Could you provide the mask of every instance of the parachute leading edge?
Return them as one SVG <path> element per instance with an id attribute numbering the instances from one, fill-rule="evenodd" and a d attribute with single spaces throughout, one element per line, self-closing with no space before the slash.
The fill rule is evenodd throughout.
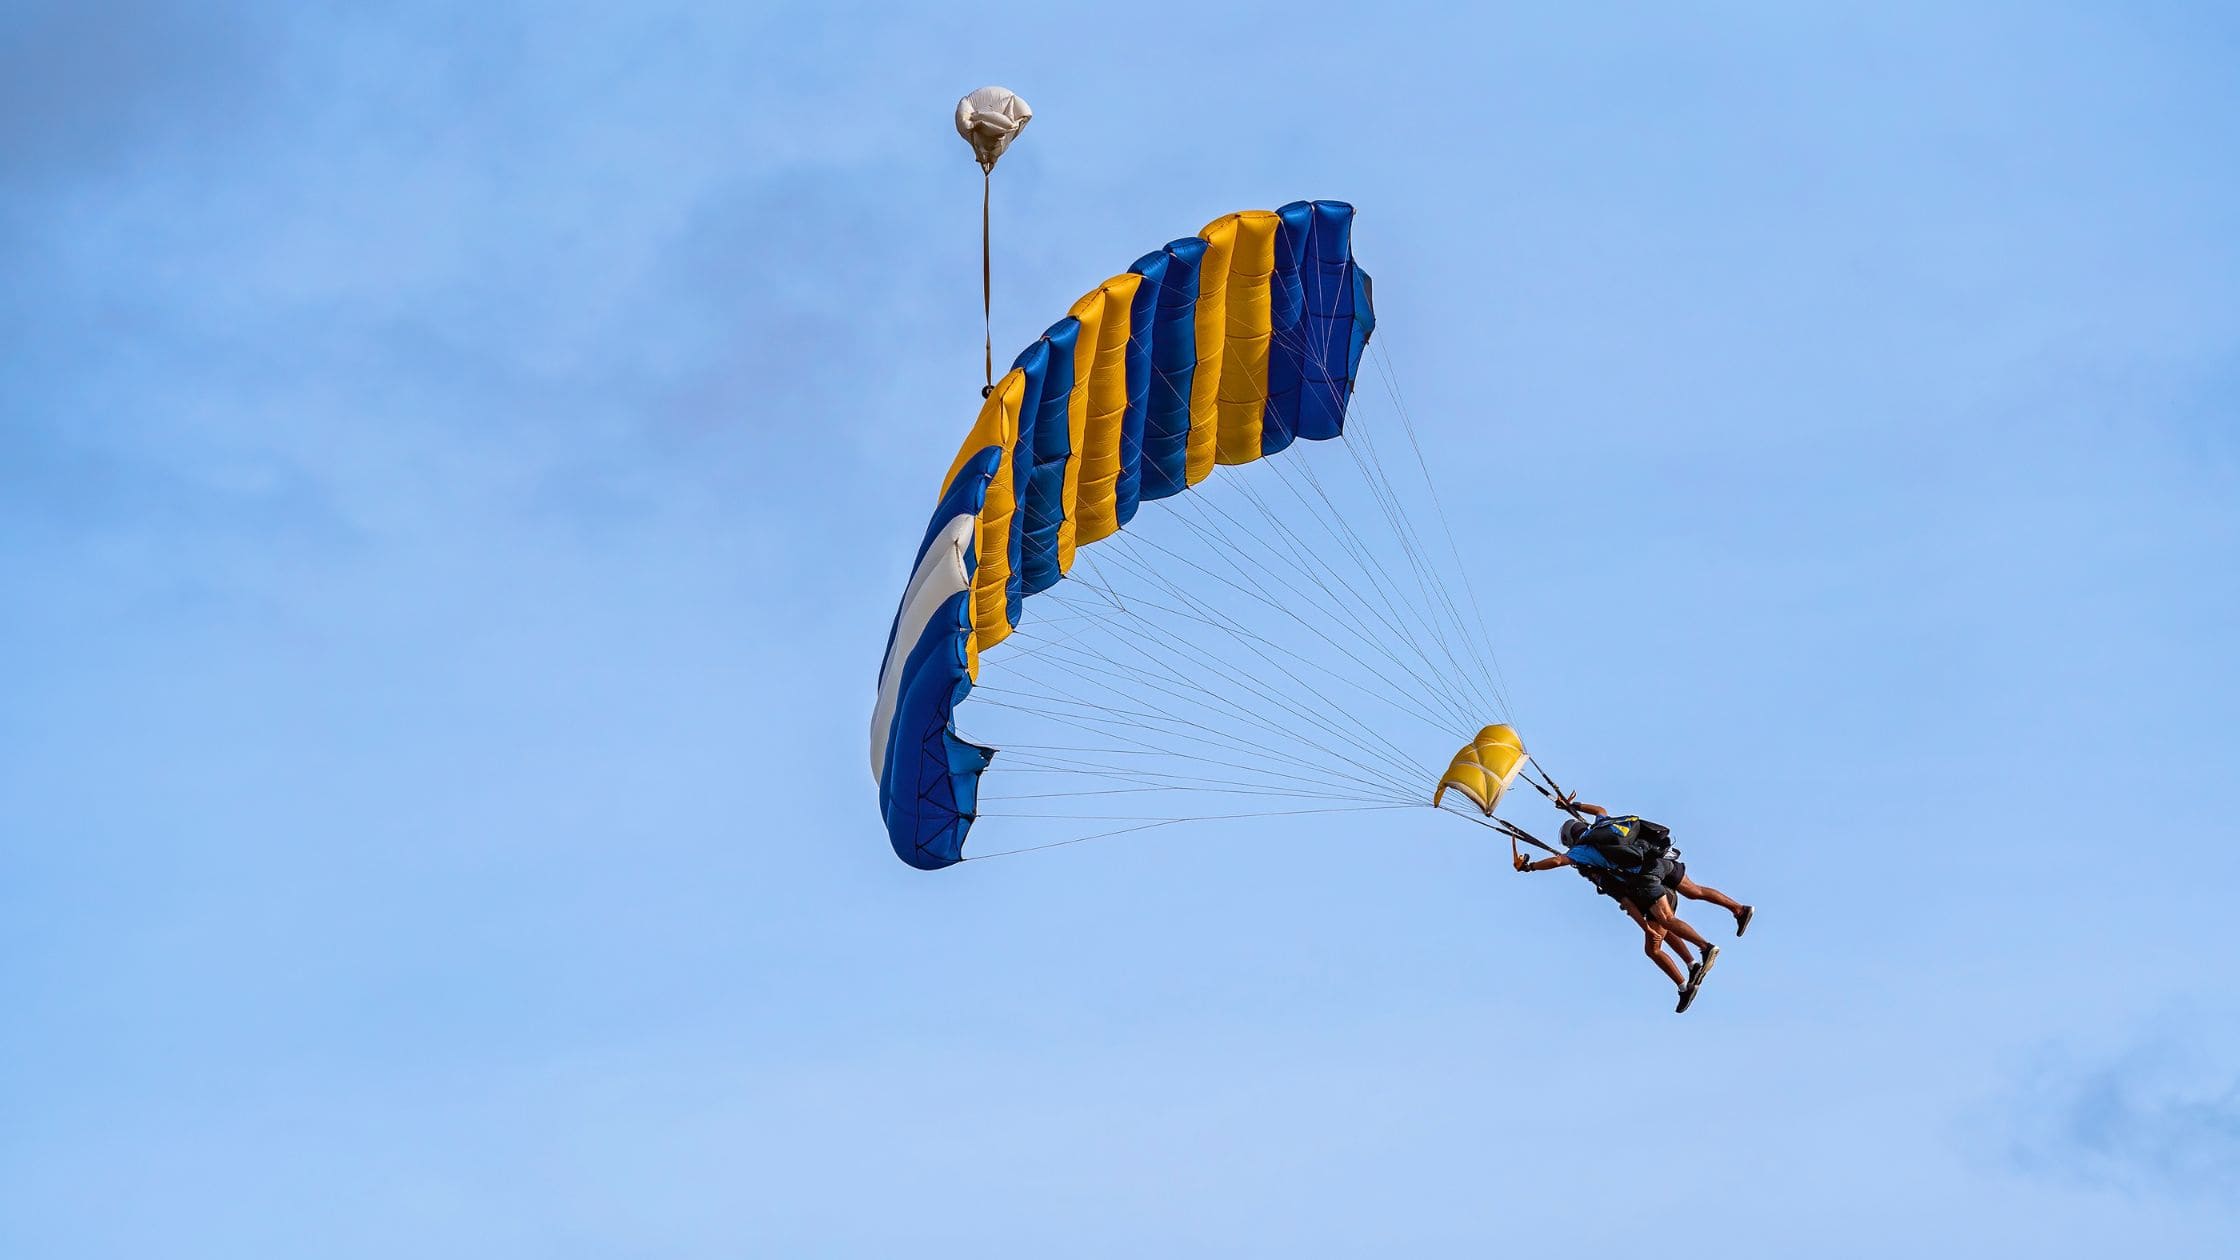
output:
<path id="1" fill-rule="evenodd" d="M 1489 816 L 1493 815 L 1502 795 L 1518 775 L 1529 758 L 1516 731 L 1506 723 L 1484 727 L 1470 743 L 1457 752 L 1434 794 L 1433 805 L 1438 806 L 1445 791 L 1451 787 L 1460 791 Z"/>

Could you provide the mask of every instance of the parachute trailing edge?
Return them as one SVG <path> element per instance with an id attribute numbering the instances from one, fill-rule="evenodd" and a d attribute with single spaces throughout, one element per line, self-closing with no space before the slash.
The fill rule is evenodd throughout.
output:
<path id="1" fill-rule="evenodd" d="M 1299 441 L 1339 437 L 1363 352 L 1374 327 L 1369 281 L 1351 254 L 1352 206 L 1337 201 L 1300 201 L 1274 210 L 1233 213 L 1149 255 L 1082 297 L 995 382 L 948 473 L 890 633 L 870 734 L 871 761 L 892 846 L 904 862 L 929 871 L 957 863 L 974 814 L 978 779 L 995 751 L 960 738 L 952 720 L 976 679 L 980 654 L 1008 636 L 1021 619 L 1024 599 L 1064 579 L 1079 549 L 1124 529 L 1143 503 L 1185 492 L 1222 465 L 1247 464 Z"/>

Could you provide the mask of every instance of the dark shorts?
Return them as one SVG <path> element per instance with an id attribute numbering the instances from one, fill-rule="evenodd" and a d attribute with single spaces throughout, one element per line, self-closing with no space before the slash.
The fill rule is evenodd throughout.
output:
<path id="1" fill-rule="evenodd" d="M 1659 903 L 1678 895 L 1679 884 L 1685 879 L 1685 865 L 1676 858 L 1662 857 L 1638 873 L 1629 873 L 1616 878 L 1610 894 L 1623 900 L 1647 916 L 1654 917 Z"/>
<path id="2" fill-rule="evenodd" d="M 1638 872 L 1621 872 L 1581 867 L 1580 872 L 1586 876 L 1598 891 L 1646 915 L 1653 913 L 1654 908 L 1669 892 L 1653 870 Z"/>

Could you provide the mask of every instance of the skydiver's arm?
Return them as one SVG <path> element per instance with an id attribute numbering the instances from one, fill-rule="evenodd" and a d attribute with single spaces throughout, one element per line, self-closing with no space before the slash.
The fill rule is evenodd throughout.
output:
<path id="1" fill-rule="evenodd" d="M 1550 870 L 1575 865 L 1568 856 L 1558 855 L 1530 862 L 1524 861 L 1519 855 L 1516 868 L 1521 872 L 1536 872 Z"/>
<path id="2" fill-rule="evenodd" d="M 1601 806 L 1579 801 L 1574 792 L 1557 797 L 1558 803 L 1563 808 L 1601 817 L 1608 817 L 1608 811 Z"/>

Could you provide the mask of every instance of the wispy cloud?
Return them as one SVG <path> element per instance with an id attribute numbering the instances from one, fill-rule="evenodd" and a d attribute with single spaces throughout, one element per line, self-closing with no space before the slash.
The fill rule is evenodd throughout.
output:
<path id="1" fill-rule="evenodd" d="M 2015 1103 L 2018 1120 L 2011 1153 L 2016 1166 L 2030 1173 L 2130 1191 L 2190 1195 L 2227 1194 L 2240 1185 L 2240 1064 L 2210 1051 L 2201 1041 L 2160 1033 L 2142 1038 L 2115 1055 L 2054 1055 L 2027 1074 Z"/>

